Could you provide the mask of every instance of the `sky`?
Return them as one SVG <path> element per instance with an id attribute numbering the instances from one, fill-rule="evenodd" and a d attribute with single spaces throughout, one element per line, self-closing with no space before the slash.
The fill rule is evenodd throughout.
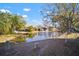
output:
<path id="1" fill-rule="evenodd" d="M 40 11 L 41 11 L 44 5 L 45 4 L 37 3 L 0 3 L 0 11 L 3 12 L 8 12 L 13 14 L 17 14 L 23 16 L 25 20 L 27 23 L 27 24 L 36 25 L 40 25 L 42 23 L 42 19 Z"/>

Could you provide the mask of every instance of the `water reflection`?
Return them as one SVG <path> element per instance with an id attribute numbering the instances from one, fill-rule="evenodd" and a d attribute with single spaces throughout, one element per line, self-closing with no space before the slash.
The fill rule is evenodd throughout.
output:
<path id="1" fill-rule="evenodd" d="M 37 32 L 39 33 L 32 34 L 32 33 L 27 35 L 23 35 L 15 39 L 10 41 L 11 42 L 31 42 L 35 41 L 44 40 L 52 38 L 59 36 L 59 33 L 57 32 Z"/>
<path id="2" fill-rule="evenodd" d="M 30 38 L 34 37 L 35 34 L 29 34 L 27 35 L 23 35 L 15 39 L 10 41 L 11 42 L 24 42 L 28 39 L 26 38 Z"/>
<path id="3" fill-rule="evenodd" d="M 59 33 L 57 32 L 38 32 L 35 36 L 31 38 L 27 38 L 27 40 L 25 41 L 29 42 L 41 40 L 45 40 L 51 38 L 53 38 L 59 36 Z"/>

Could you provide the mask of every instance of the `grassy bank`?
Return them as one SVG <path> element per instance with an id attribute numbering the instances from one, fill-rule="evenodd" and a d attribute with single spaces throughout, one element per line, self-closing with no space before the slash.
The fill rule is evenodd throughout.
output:
<path id="1" fill-rule="evenodd" d="M 33 34 L 37 33 L 37 31 L 33 31 L 31 32 L 20 32 L 16 34 L 12 34 L 4 35 L 0 35 L 0 43 L 2 43 L 8 41 L 15 39 L 24 35 L 24 34 L 27 35 L 27 38 L 29 34 Z"/>
<path id="2" fill-rule="evenodd" d="M 14 34 L 10 34 L 8 35 L 0 35 L 0 43 L 4 42 L 15 39 L 16 38 L 20 36 L 21 35 Z"/>
<path id="3" fill-rule="evenodd" d="M 31 37 L 34 36 L 29 34 L 34 34 L 38 32 L 39 31 L 33 31 L 31 32 L 20 32 L 16 34 L 12 34 L 4 35 L 0 35 L 0 43 L 12 40 L 22 36 L 25 34 L 27 37 Z M 65 33 L 56 38 L 60 38 L 71 39 L 75 39 L 79 38 L 79 33 L 68 33 L 70 34 Z"/>
<path id="4" fill-rule="evenodd" d="M 79 38 L 79 33 L 68 33 L 70 34 L 65 33 L 58 37 L 59 38 L 64 38 L 71 39 L 75 39 Z"/>

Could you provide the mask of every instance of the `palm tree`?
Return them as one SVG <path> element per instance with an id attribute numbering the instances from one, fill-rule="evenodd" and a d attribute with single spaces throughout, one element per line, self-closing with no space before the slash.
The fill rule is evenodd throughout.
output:
<path id="1" fill-rule="evenodd" d="M 14 32 L 14 30 L 24 29 L 22 28 L 24 28 L 26 23 L 25 22 L 21 16 L 11 14 L 7 13 L 4 13 L 0 12 L 0 34 L 9 34 Z"/>

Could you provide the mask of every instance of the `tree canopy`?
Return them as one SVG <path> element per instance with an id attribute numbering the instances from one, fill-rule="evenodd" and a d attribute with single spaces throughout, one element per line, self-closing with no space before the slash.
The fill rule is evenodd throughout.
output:
<path id="1" fill-rule="evenodd" d="M 52 19 L 52 23 L 56 23 L 57 21 L 60 26 L 60 30 L 66 32 L 72 32 L 74 28 L 75 29 L 78 30 L 79 28 L 79 4 L 75 3 L 60 3 L 62 4 L 58 3 L 59 4 L 46 4 L 46 6 L 47 7 L 43 8 L 42 13 L 45 15 L 43 16 L 48 18 L 49 17 L 51 21 Z M 55 24 L 53 24 L 53 25 L 54 25 Z"/>
<path id="2" fill-rule="evenodd" d="M 15 30 L 19 30 L 24 28 L 26 23 L 25 22 L 23 18 L 22 17 L 22 16 L 12 14 L 5 12 L 7 13 L 4 13 L 0 12 L 0 34 L 9 34 L 14 33 Z"/>

